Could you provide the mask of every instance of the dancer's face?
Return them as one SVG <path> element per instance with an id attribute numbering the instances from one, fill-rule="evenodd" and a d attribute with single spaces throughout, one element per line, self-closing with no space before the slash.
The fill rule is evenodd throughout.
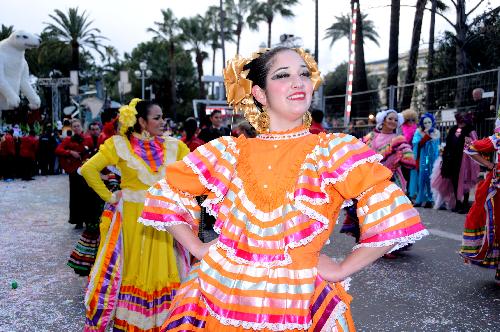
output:
<path id="1" fill-rule="evenodd" d="M 425 118 L 423 121 L 424 130 L 426 130 L 426 131 L 432 128 L 432 120 L 429 118 Z"/>
<path id="2" fill-rule="evenodd" d="M 147 120 L 139 118 L 140 123 L 143 130 L 147 130 L 152 136 L 160 136 L 164 133 L 165 121 L 163 118 L 162 109 L 157 105 L 153 105 L 149 107 L 148 113 Z"/>
<path id="3" fill-rule="evenodd" d="M 310 77 L 310 72 L 301 56 L 292 50 L 285 50 L 276 54 L 271 61 L 266 78 L 266 87 L 265 92 L 257 86 L 254 87 L 258 90 L 257 100 L 267 108 L 271 118 L 278 119 L 285 119 L 288 121 L 295 121 L 301 118 L 309 108 L 312 100 L 313 86 Z"/>
<path id="4" fill-rule="evenodd" d="M 387 115 L 384 121 L 383 126 L 385 131 L 394 131 L 397 127 L 398 122 L 398 118 L 396 114 L 394 113 L 389 113 L 391 114 Z"/>
<path id="5" fill-rule="evenodd" d="M 74 121 L 73 123 L 72 121 L 71 128 L 74 135 L 81 135 L 82 133 L 82 126 L 80 122 L 78 121 Z"/>

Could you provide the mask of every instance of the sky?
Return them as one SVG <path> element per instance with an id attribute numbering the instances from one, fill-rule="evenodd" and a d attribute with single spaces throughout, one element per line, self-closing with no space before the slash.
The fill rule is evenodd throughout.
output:
<path id="1" fill-rule="evenodd" d="M 219 0 L 143 0 L 142 2 L 129 0 L 43 0 L 4 0 L 0 9 L 0 24 L 9 25 L 37 34 L 41 32 L 45 26 L 44 22 L 52 21 L 49 16 L 56 8 L 66 12 L 69 7 L 76 7 L 86 11 L 94 22 L 92 26 L 100 29 L 102 35 L 109 39 L 108 43 L 118 49 L 122 57 L 125 51 L 130 53 L 138 43 L 150 40 L 154 35 L 147 32 L 147 28 L 154 27 L 154 22 L 162 20 L 161 9 L 171 8 L 177 18 L 193 16 L 197 14 L 203 14 L 210 5 L 219 5 Z M 319 0 L 319 68 L 324 75 L 348 59 L 348 39 L 340 40 L 330 47 L 330 40 L 323 40 L 326 29 L 335 21 L 335 17 L 350 12 L 349 0 Z M 292 8 L 297 15 L 292 19 L 275 18 L 272 28 L 272 43 L 278 42 L 281 34 L 293 34 L 302 38 L 304 47 L 314 51 L 314 0 L 300 0 L 300 4 Z M 372 20 L 380 37 L 378 46 L 369 41 L 365 43 L 365 58 L 367 62 L 386 59 L 388 54 L 390 21 L 390 0 L 361 0 L 360 4 L 362 12 L 368 14 L 368 18 Z M 415 8 L 401 6 L 400 15 L 399 53 L 407 52 L 410 46 Z M 243 31 L 240 52 L 244 56 L 249 56 L 263 43 L 267 43 L 267 24 L 261 23 L 258 31 L 254 32 L 247 29 Z M 421 48 L 428 48 L 430 14 L 426 11 L 422 27 Z M 436 16 L 436 37 L 444 31 L 453 29 L 443 18 Z M 488 0 L 483 3 L 474 14 L 483 12 L 486 8 L 500 6 L 500 0 Z M 226 47 L 226 60 L 235 54 L 236 46 L 230 42 Z M 221 74 L 222 56 L 220 50 L 216 57 L 216 74 Z M 204 65 L 204 72 L 210 75 L 212 62 L 209 58 Z M 455 12 L 449 9 L 446 15 L 453 23 L 455 20 Z M 416 0 L 402 0 L 400 5 L 414 5 Z M 469 0 L 466 9 L 472 8 L 480 0 Z M 446 4 L 451 0 L 444 0 Z"/>

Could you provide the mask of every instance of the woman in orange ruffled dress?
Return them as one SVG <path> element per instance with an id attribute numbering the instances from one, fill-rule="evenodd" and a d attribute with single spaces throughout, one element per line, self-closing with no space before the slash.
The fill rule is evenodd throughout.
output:
<path id="1" fill-rule="evenodd" d="M 170 233 L 200 261 L 183 282 L 173 302 L 168 320 L 163 324 L 162 331 L 339 331 L 354 331 L 350 310 L 351 296 L 347 294 L 346 278 L 367 266 L 385 253 L 420 238 L 427 233 L 420 221 L 419 215 L 403 192 L 389 180 L 393 174 L 379 162 L 379 156 L 356 138 L 343 134 L 311 134 L 308 129 L 310 122 L 309 110 L 313 91 L 320 83 L 320 76 L 313 58 L 302 50 L 281 47 L 255 54 L 252 60 L 238 57 L 229 62 L 224 74 L 229 104 L 238 112 L 242 112 L 259 134 L 256 138 L 222 137 L 200 147 L 180 161 L 167 166 L 167 176 L 149 189 L 140 222 Z M 343 261 L 336 262 L 320 252 L 330 236 L 342 205 L 357 198 L 361 231 L 361 241 Z M 216 219 L 215 228 L 219 235 L 217 239 L 205 245 L 197 237 L 199 207 L 194 198 L 199 195 L 209 195 L 203 204 Z"/>

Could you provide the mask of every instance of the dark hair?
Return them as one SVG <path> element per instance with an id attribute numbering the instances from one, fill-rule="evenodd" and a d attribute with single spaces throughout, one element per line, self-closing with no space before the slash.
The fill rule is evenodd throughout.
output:
<path id="1" fill-rule="evenodd" d="M 472 118 L 472 114 L 468 112 L 464 111 L 457 111 L 459 112 L 455 113 L 455 117 L 457 124 L 460 123 L 464 123 L 467 125 L 472 125 L 473 120 Z"/>
<path id="2" fill-rule="evenodd" d="M 149 112 L 152 106 L 157 105 L 157 104 L 147 100 L 142 100 L 137 103 L 135 108 L 137 112 L 136 117 L 137 120 L 134 126 L 127 131 L 127 137 L 129 137 L 131 133 L 135 132 L 137 133 L 141 133 L 142 129 L 139 122 L 139 118 L 143 118 L 146 122 L 149 114 Z"/>
<path id="3" fill-rule="evenodd" d="M 194 136 L 198 127 L 198 124 L 195 118 L 189 117 L 191 118 L 187 118 L 184 123 L 184 129 L 186 133 L 186 138 L 188 141 L 192 139 Z"/>
<path id="4" fill-rule="evenodd" d="M 210 117 L 211 118 L 216 114 L 221 114 L 223 113 L 219 110 L 215 110 L 211 112 Z"/>
<path id="5" fill-rule="evenodd" d="M 235 127 L 239 129 L 243 134 L 245 137 L 249 138 L 253 138 L 257 136 L 257 133 L 255 128 L 247 121 L 242 121 L 235 126 Z"/>
<path id="6" fill-rule="evenodd" d="M 94 126 L 98 126 L 100 130 L 101 128 L 101 124 L 99 122 L 95 121 L 94 121 L 90 123 L 88 127 L 90 130 L 90 127 Z"/>
<path id="7" fill-rule="evenodd" d="M 63 125 L 65 126 L 69 126 L 70 124 L 70 120 L 66 118 L 66 119 L 63 120 Z"/>
<path id="8" fill-rule="evenodd" d="M 311 112 L 312 120 L 316 123 L 322 123 L 324 117 L 324 113 L 322 111 L 318 110 L 314 110 Z"/>
<path id="9" fill-rule="evenodd" d="M 293 49 L 288 47 L 279 46 L 268 51 L 262 54 L 262 55 L 248 63 L 242 68 L 245 70 L 249 69 L 249 74 L 248 72 L 247 78 L 253 82 L 252 86 L 256 85 L 265 90 L 266 86 L 266 78 L 270 68 L 272 66 L 273 60 L 276 54 L 283 51 L 289 50 L 293 51 Z M 254 102 L 258 107 L 262 109 L 262 105 L 254 98 Z"/>

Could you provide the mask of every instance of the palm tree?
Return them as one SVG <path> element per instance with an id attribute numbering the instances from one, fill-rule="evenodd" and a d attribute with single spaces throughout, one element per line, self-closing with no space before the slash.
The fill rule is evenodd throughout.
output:
<path id="1" fill-rule="evenodd" d="M 6 39 L 7 38 L 11 35 L 14 30 L 14 25 L 6 26 L 3 24 L 2 23 L 0 30 L 0 40 Z"/>
<path id="2" fill-rule="evenodd" d="M 239 54 L 240 49 L 240 45 L 241 35 L 246 25 L 253 30 L 257 30 L 257 25 L 256 18 L 253 14 L 252 9 L 256 4 L 256 2 L 252 0 L 225 0 L 225 12 L 227 13 L 227 17 L 232 23 L 232 27 L 231 31 L 236 37 L 236 54 Z"/>
<path id="3" fill-rule="evenodd" d="M 365 38 L 379 46 L 378 39 L 379 36 L 375 29 L 374 22 L 368 19 L 366 15 L 361 14 L 358 0 L 356 25 L 355 60 L 353 86 L 353 91 L 355 92 L 368 91 L 368 82 L 365 63 L 364 52 L 364 46 Z M 337 41 L 342 38 L 350 38 L 351 20 L 350 15 L 342 15 L 337 17 L 336 18 L 336 22 L 326 30 L 325 39 L 331 39 L 330 48 Z M 356 96 L 353 98 L 358 99 L 355 104 L 353 101 L 353 114 L 362 115 L 361 113 L 367 113 L 369 110 L 369 106 L 365 101 L 361 102 L 359 99 L 363 96 Z"/>
<path id="4" fill-rule="evenodd" d="M 220 18 L 220 8 L 217 6 L 210 6 L 207 11 L 205 15 L 205 19 L 210 25 L 209 29 L 206 33 L 209 35 L 210 45 L 212 49 L 213 56 L 212 57 L 212 75 L 215 75 L 215 57 L 217 49 L 222 48 L 220 37 L 220 26 L 219 22 Z M 230 31 L 233 24 L 232 17 L 226 17 L 224 21 L 224 31 Z M 225 35 L 225 40 L 231 42 L 235 41 L 232 35 Z"/>
<path id="5" fill-rule="evenodd" d="M 411 45 L 409 55 L 409 57 L 405 79 L 405 84 L 402 89 L 401 93 L 401 97 L 399 109 L 402 110 L 406 109 L 410 107 L 413 91 L 414 85 L 411 85 L 415 82 L 416 74 L 416 69 L 419 47 L 422 24 L 424 13 L 425 7 L 427 3 L 427 0 L 417 0 L 413 28 Z"/>
<path id="6" fill-rule="evenodd" d="M 295 16 L 293 12 L 289 8 L 299 3 L 299 0 L 266 0 L 266 1 L 258 3 L 253 7 L 251 15 L 256 19 L 249 24 L 252 29 L 256 29 L 258 22 L 263 21 L 268 24 L 268 38 L 267 45 L 270 49 L 271 45 L 272 25 L 275 15 L 279 15 L 286 18 L 290 18 Z"/>
<path id="7" fill-rule="evenodd" d="M 326 33 L 324 39 L 331 39 L 330 47 L 332 47 L 334 43 L 340 39 L 345 38 L 349 38 L 350 34 L 351 24 L 351 19 L 350 15 L 343 14 L 340 16 L 335 16 L 336 21 L 330 27 L 326 29 Z M 379 36 L 375 29 L 374 22 L 371 20 L 367 19 L 367 14 L 362 14 L 363 33 L 363 37 L 371 41 L 379 46 L 378 40 Z"/>
<path id="8" fill-rule="evenodd" d="M 400 4 L 400 0 L 391 0 L 391 7 L 390 30 L 389 53 L 388 59 L 387 76 L 387 86 L 398 86 L 398 63 L 399 57 L 398 53 L 399 35 Z M 395 93 L 392 100 L 390 100 L 392 95 L 388 94 L 387 97 L 387 106 L 395 105 L 397 98 Z"/>
<path id="9" fill-rule="evenodd" d="M 92 28 L 93 21 L 88 19 L 90 18 L 85 11 L 79 14 L 78 7 L 76 8 L 69 8 L 67 14 L 57 9 L 54 10 L 55 15 L 51 14 L 48 16 L 55 22 L 43 22 L 47 25 L 44 30 L 56 37 L 62 42 L 69 44 L 72 49 L 72 70 L 78 70 L 80 65 L 80 49 L 84 50 L 88 47 L 97 51 L 102 56 L 100 49 L 102 46 L 101 41 L 107 38 L 100 35 L 101 31 L 96 28 Z"/>
<path id="10" fill-rule="evenodd" d="M 209 29 L 207 32 L 209 41 L 212 51 L 212 76 L 215 75 L 215 62 L 217 49 L 221 49 L 222 47 L 221 43 L 220 26 L 220 10 L 219 6 L 210 6 L 207 11 L 205 15 L 205 19 L 210 25 Z M 230 17 L 224 20 L 224 30 L 229 31 L 232 25 L 232 21 Z M 234 41 L 232 35 L 225 35 L 225 41 Z M 212 84 L 212 94 L 214 93 L 213 88 L 214 87 Z"/>
<path id="11" fill-rule="evenodd" d="M 203 51 L 203 47 L 209 42 L 209 36 L 206 32 L 210 29 L 209 24 L 211 24 L 200 15 L 195 16 L 190 18 L 182 18 L 179 22 L 179 28 L 184 32 L 181 36 L 183 42 L 187 44 L 191 47 L 191 51 L 195 53 L 195 61 L 197 65 L 199 92 L 199 96 L 201 99 L 205 99 L 206 95 L 202 80 L 203 72 L 203 62 L 209 55 Z"/>
<path id="12" fill-rule="evenodd" d="M 105 45 L 104 48 L 103 56 L 101 58 L 102 61 L 107 61 L 105 62 L 109 65 L 114 62 L 118 62 L 119 60 L 119 53 L 117 49 L 114 46 L 110 45 Z"/>
<path id="13" fill-rule="evenodd" d="M 155 34 L 155 39 L 166 42 L 168 46 L 168 56 L 170 67 L 170 86 L 171 104 L 171 108 L 174 120 L 176 119 L 177 103 L 176 78 L 176 71 L 175 50 L 176 44 L 180 43 L 181 39 L 179 29 L 179 22 L 171 9 L 161 10 L 163 18 L 162 22 L 154 22 L 156 29 L 150 28 L 146 30 Z"/>

